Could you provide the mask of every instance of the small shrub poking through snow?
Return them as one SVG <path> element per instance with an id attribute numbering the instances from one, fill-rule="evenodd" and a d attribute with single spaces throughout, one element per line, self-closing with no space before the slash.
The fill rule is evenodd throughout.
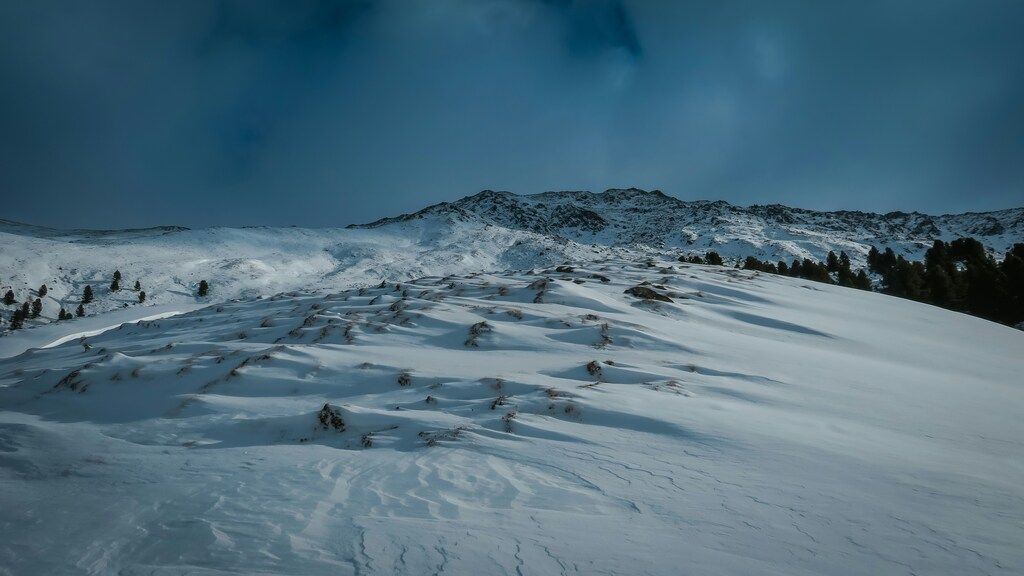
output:
<path id="1" fill-rule="evenodd" d="M 397 381 L 400 386 L 409 386 L 411 383 L 411 374 L 409 370 L 405 370 L 400 372 L 398 376 Z"/>
<path id="2" fill-rule="evenodd" d="M 624 293 L 646 300 L 653 300 L 665 302 L 673 302 L 669 297 L 659 293 L 647 286 L 638 285 L 624 291 Z"/>
<path id="3" fill-rule="evenodd" d="M 493 331 L 492 327 L 485 321 L 482 321 L 472 325 L 469 329 L 469 336 L 464 345 L 468 347 L 478 347 L 478 343 L 477 340 L 481 335 L 489 333 Z"/>
<path id="4" fill-rule="evenodd" d="M 586 369 L 588 373 L 596 378 L 600 378 L 602 375 L 602 370 L 601 366 L 597 360 L 593 360 L 586 365 Z"/>
<path id="5" fill-rule="evenodd" d="M 334 429 L 338 431 L 345 431 L 345 424 L 338 410 L 327 403 L 325 403 L 322 409 L 318 412 L 317 417 L 321 427 L 325 430 Z"/>
<path id="6" fill-rule="evenodd" d="M 508 412 L 502 417 L 502 421 L 504 425 L 505 432 L 509 433 L 513 433 L 513 428 L 512 424 L 516 416 L 516 412 Z"/>

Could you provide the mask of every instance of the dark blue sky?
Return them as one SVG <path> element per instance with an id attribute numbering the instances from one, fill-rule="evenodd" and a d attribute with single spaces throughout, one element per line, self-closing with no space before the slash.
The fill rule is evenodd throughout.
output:
<path id="1" fill-rule="evenodd" d="M 53 226 L 123 227 L 171 223 L 193 226 L 258 224 L 341 225 L 407 211 L 488 188 L 530 193 L 553 189 L 658 188 L 683 199 L 722 199 L 741 204 L 776 202 L 817 209 L 956 211 L 996 209 L 1024 204 L 1024 2 L 1010 0 L 849 2 L 593 0 L 363 0 L 338 2 L 185 0 L 176 2 L 0 0 L 0 217 Z"/>

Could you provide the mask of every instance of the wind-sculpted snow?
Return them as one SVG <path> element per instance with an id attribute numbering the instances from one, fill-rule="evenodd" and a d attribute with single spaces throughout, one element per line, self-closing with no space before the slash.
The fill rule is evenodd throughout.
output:
<path id="1" fill-rule="evenodd" d="M 12 288 L 19 303 L 36 296 L 32 291 L 45 283 L 50 291 L 42 299 L 42 316 L 25 324 L 31 329 L 56 319 L 60 308 L 75 311 L 88 284 L 98 296 L 85 312 L 90 315 L 139 306 L 137 293 L 131 290 L 108 291 L 114 269 L 122 271 L 125 289 L 140 280 L 148 306 L 179 309 L 237 298 L 254 298 L 297 289 L 334 291 L 376 283 L 382 277 L 406 280 L 425 275 L 465 274 L 478 271 L 520 269 L 615 256 L 637 260 L 653 255 L 667 258 L 716 250 L 731 264 L 748 256 L 771 261 L 810 258 L 823 261 L 829 251 L 847 251 L 855 267 L 864 266 L 869 246 L 887 247 L 918 261 L 935 239 L 951 240 L 961 236 L 977 237 L 999 259 L 1012 244 L 1024 241 L 1024 208 L 981 214 L 930 216 L 914 213 L 817 212 L 775 205 L 744 208 L 721 202 L 684 202 L 658 192 L 629 189 L 594 194 L 586 192 L 554 192 L 525 196 L 488 191 L 406 215 L 346 229 L 316 229 L 255 227 L 194 230 L 170 226 L 136 230 L 55 230 L 0 220 L 0 293 Z M 36 339 L 21 335 L 0 339 L 0 358 L 25 349 Z M 198 281 L 205 279 L 213 286 L 208 297 L 196 300 Z M 8 307 L 0 324 L 5 329 L 13 307 Z M 135 318 L 150 315 L 139 310 Z"/>
<path id="2" fill-rule="evenodd" d="M 1010 328 L 913 302 L 810 282 L 725 268 L 610 259 L 526 271 L 393 280 L 338 292 L 295 292 L 219 304 L 169 318 L 147 321 L 0 361 L 0 572 L 109 574 L 1019 574 L 1024 568 L 1024 449 L 1022 432 L 1024 337 Z"/>

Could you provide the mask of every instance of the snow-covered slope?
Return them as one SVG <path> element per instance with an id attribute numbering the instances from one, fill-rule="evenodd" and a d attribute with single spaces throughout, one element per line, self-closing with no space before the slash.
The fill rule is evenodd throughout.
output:
<path id="1" fill-rule="evenodd" d="M 1024 388 L 1024 334 L 991 322 L 883 295 L 732 269 L 613 258 L 568 269 L 430 277 L 332 293 L 300 293 L 225 303 L 165 319 L 149 321 L 0 361 L 0 574 L 55 574 L 1020 574 L 1024 569 Z M 635 287 L 669 301 L 645 300 L 623 292 Z"/>
<path id="2" fill-rule="evenodd" d="M 549 192 L 531 195 L 486 191 L 454 202 L 434 205 L 414 214 L 384 219 L 360 227 L 377 228 L 417 219 L 439 217 L 468 222 L 483 222 L 508 228 L 558 235 L 584 243 L 631 246 L 639 244 L 662 248 L 676 248 L 697 253 L 713 249 L 730 258 L 741 259 L 749 255 L 773 261 L 808 257 L 822 262 L 829 251 L 845 250 L 856 264 L 863 264 L 869 246 L 886 247 L 918 261 L 935 239 L 951 240 L 964 236 L 976 237 L 1000 258 L 1013 243 L 1024 242 L 1024 207 L 993 212 L 935 216 L 915 212 L 879 214 L 852 211 L 820 212 L 778 205 L 739 207 L 723 201 L 683 201 L 655 190 L 613 189 L 601 193 L 579 192 Z"/>
<path id="3" fill-rule="evenodd" d="M 14 340 L 29 339 L 36 327 L 54 321 L 61 307 L 73 312 L 81 300 L 84 287 L 91 284 L 97 299 L 86 307 L 90 316 L 126 307 L 139 318 L 152 314 L 145 307 L 179 308 L 243 297 L 267 296 L 295 289 L 338 290 L 377 283 L 383 278 L 406 279 L 424 275 L 518 268 L 592 258 L 615 253 L 641 253 L 645 251 L 582 245 L 539 234 L 476 223 L 444 222 L 428 219 L 377 230 L 278 228 L 217 228 L 198 230 L 167 228 L 125 231 L 67 232 L 8 224 L 0 234 L 0 295 L 11 287 L 19 302 L 36 297 L 35 290 L 42 284 L 48 285 L 41 318 L 28 321 L 29 329 L 0 339 L 0 357 L 19 347 Z M 138 305 L 138 294 L 127 288 L 114 293 L 108 289 L 115 268 L 123 273 L 122 287 L 131 288 L 137 279 L 148 295 L 145 306 Z M 196 299 L 196 285 L 204 278 L 212 284 L 209 298 Z M 13 308 L 0 305 L 4 329 Z M 66 324 L 66 331 L 79 331 L 74 320 Z"/>

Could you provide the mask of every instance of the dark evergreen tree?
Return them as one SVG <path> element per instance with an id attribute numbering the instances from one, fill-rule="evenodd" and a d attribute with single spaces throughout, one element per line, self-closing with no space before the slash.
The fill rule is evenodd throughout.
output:
<path id="1" fill-rule="evenodd" d="M 3 300 L 4 304 L 9 306 L 15 304 L 16 300 L 15 294 L 14 294 L 13 290 L 8 290 L 5 294 Z"/>
<path id="2" fill-rule="evenodd" d="M 930 302 L 936 305 L 944 307 L 951 307 L 955 299 L 953 282 L 949 274 L 944 266 L 936 264 L 937 265 L 926 265 L 926 278 L 927 286 Z"/>
<path id="3" fill-rule="evenodd" d="M 1014 325 L 1024 322 L 1024 244 L 1017 243 L 1006 254 L 1000 268 L 1006 281 L 1006 291 L 1008 295 L 1007 312 L 1007 323 Z"/>
<path id="4" fill-rule="evenodd" d="M 872 245 L 867 256 L 867 260 L 868 266 L 870 270 L 875 271 L 879 264 L 880 254 L 877 248 Z"/>
<path id="5" fill-rule="evenodd" d="M 113 280 L 119 281 L 123 278 L 119 270 L 115 270 L 114 274 L 113 275 Z"/>
<path id="6" fill-rule="evenodd" d="M 840 265 L 839 260 L 837 256 L 833 251 L 829 251 L 826 260 L 827 272 L 838 272 Z"/>
<path id="7" fill-rule="evenodd" d="M 42 311 L 42 300 L 38 298 L 33 301 L 31 309 L 31 318 L 38 318 Z"/>
<path id="8" fill-rule="evenodd" d="M 704 259 L 707 264 L 712 265 L 723 265 L 723 260 L 719 254 L 715 251 L 708 251 L 706 254 Z"/>
<path id="9" fill-rule="evenodd" d="M 30 316 L 31 310 L 31 304 L 29 301 L 25 301 L 21 307 L 22 319 L 26 319 Z"/>
<path id="10" fill-rule="evenodd" d="M 831 283 L 831 277 L 830 277 L 826 266 L 805 258 L 801 264 L 801 277 L 810 280 L 826 283 Z"/>
<path id="11" fill-rule="evenodd" d="M 205 280 L 201 280 L 198 287 L 197 296 L 204 297 L 208 295 L 209 287 L 209 283 Z"/>
<path id="12" fill-rule="evenodd" d="M 21 309 L 16 309 L 12 315 L 9 326 L 11 330 L 17 330 L 23 328 L 25 315 L 23 313 Z"/>
<path id="13" fill-rule="evenodd" d="M 146 299 L 146 295 L 145 291 L 140 291 L 138 295 L 138 299 L 139 303 L 144 303 Z"/>
<path id="14" fill-rule="evenodd" d="M 840 286 L 849 287 L 855 287 L 855 276 L 848 265 L 845 267 L 840 267 L 837 273 L 837 282 Z"/>
<path id="15" fill-rule="evenodd" d="M 777 265 L 778 274 L 783 275 L 789 275 L 789 267 L 784 261 L 780 260 Z"/>
<path id="16" fill-rule="evenodd" d="M 838 258 L 837 283 L 841 286 L 850 287 L 854 287 L 856 282 L 856 277 L 851 268 L 851 264 L 849 256 L 842 250 Z"/>
<path id="17" fill-rule="evenodd" d="M 871 291 L 871 282 L 868 276 L 862 268 L 857 274 L 854 281 L 854 286 L 859 289 Z"/>
<path id="18" fill-rule="evenodd" d="M 141 282 L 138 280 L 137 279 L 134 285 L 134 290 L 138 292 L 139 291 L 141 290 Z"/>
<path id="19" fill-rule="evenodd" d="M 86 314 L 84 307 L 81 303 L 77 308 L 75 314 L 79 317 L 84 317 Z"/>
<path id="20" fill-rule="evenodd" d="M 112 281 L 110 287 L 110 291 L 115 292 L 120 290 L 120 282 L 119 278 L 115 276 L 115 277 Z"/>
<path id="21" fill-rule="evenodd" d="M 48 292 L 48 288 L 46 284 L 42 284 L 38 290 L 38 296 L 41 298 L 46 296 Z"/>
<path id="22" fill-rule="evenodd" d="M 90 304 L 93 300 L 93 291 L 90 285 L 86 285 L 83 292 L 82 304 Z"/>
<path id="23" fill-rule="evenodd" d="M 792 263 L 789 268 L 789 275 L 792 277 L 802 277 L 802 268 L 801 263 L 799 259 L 794 259 Z"/>

